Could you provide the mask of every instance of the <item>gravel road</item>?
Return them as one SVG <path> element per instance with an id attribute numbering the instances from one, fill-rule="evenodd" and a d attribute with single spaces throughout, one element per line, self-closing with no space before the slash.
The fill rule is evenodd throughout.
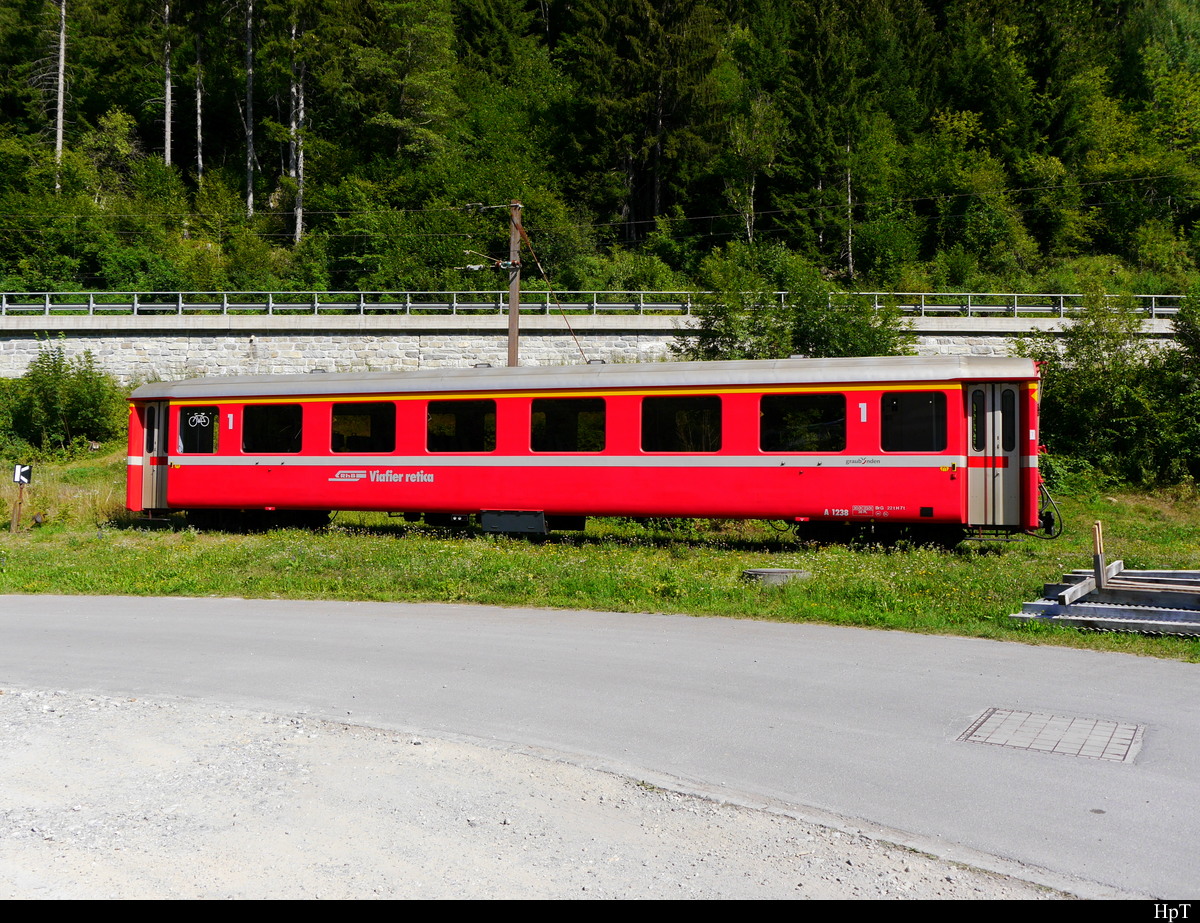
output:
<path id="1" fill-rule="evenodd" d="M 718 802 L 566 762 L 561 758 L 292 716 L 241 711 L 184 700 L 145 700 L 8 688 L 0 698 L 0 898 L 21 898 L 1008 898 L 1054 899 L 1063 893 L 932 857 L 843 825 L 840 830 L 789 815 Z"/>

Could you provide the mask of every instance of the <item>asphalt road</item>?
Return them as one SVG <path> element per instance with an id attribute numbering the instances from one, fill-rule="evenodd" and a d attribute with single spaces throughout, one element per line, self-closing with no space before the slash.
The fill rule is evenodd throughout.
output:
<path id="1" fill-rule="evenodd" d="M 1194 859 L 1200 852 L 1200 666 L 1130 656 L 855 629 L 666 616 L 454 606 L 251 600 L 0 596 L 0 683 L 118 695 L 169 695 L 425 733 L 546 748 L 582 762 L 644 778 L 669 777 L 695 789 L 797 805 L 907 832 L 946 849 L 980 852 L 1033 865 L 1119 891 L 1175 899 L 1196 897 L 1200 877 Z M 1131 762 L 1091 759 L 958 740 L 989 707 L 1138 725 L 1142 744 Z"/>

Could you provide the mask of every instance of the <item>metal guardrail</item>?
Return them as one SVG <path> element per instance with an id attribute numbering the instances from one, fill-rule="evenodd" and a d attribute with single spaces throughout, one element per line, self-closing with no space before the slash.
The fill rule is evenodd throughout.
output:
<path id="1" fill-rule="evenodd" d="M 0 293 L 0 316 L 63 315 L 105 316 L 110 315 L 353 315 L 376 314 L 414 315 L 507 313 L 508 291 L 440 292 L 68 292 Z M 1083 309 L 1083 294 L 992 293 L 830 293 L 830 304 L 847 299 L 869 299 L 872 306 L 894 305 L 907 315 L 924 317 L 989 316 L 1069 318 Z M 521 298 L 522 313 L 547 314 L 562 310 L 572 314 L 692 314 L 705 292 L 647 292 L 575 291 L 558 293 L 523 291 Z M 1132 299 L 1137 311 L 1152 319 L 1177 314 L 1182 295 L 1107 295 L 1110 305 L 1122 298 Z M 781 302 L 788 293 L 778 292 Z"/>
<path id="2" fill-rule="evenodd" d="M 55 315 L 178 315 L 197 314 L 226 315 L 325 315 L 397 314 L 401 315 L 507 313 L 508 291 L 444 292 L 71 292 L 0 293 L 0 316 Z M 561 309 L 574 314 L 628 313 L 633 314 L 691 314 L 695 292 L 619 292 L 587 291 L 559 293 L 528 291 L 522 293 L 521 312 L 545 314 Z"/>
<path id="3" fill-rule="evenodd" d="M 876 307 L 884 303 L 894 304 L 905 314 L 916 316 L 961 316 L 976 317 L 991 316 L 1068 318 L 1083 311 L 1085 296 L 1081 294 L 983 293 L 858 293 L 858 297 L 871 297 Z M 1152 320 L 1177 314 L 1183 295 L 1104 295 L 1106 301 L 1111 308 L 1122 300 L 1131 300 L 1136 311 Z"/>

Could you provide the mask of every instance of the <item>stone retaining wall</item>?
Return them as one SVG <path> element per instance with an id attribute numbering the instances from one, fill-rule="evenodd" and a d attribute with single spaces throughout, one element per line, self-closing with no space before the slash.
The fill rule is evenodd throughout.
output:
<path id="1" fill-rule="evenodd" d="M 69 336 L 63 342 L 68 356 L 90 350 L 101 367 L 125 381 L 159 378 L 171 380 L 205 375 L 306 373 L 318 369 L 329 371 L 379 371 L 468 366 L 485 362 L 497 367 L 507 362 L 507 342 L 504 336 L 407 336 L 315 334 L 309 336 L 258 334 L 235 336 L 181 336 L 161 334 L 146 336 Z M 526 365 L 571 364 L 597 358 L 612 362 L 658 361 L 670 357 L 670 339 L 662 336 L 581 337 L 583 356 L 570 337 L 533 335 L 522 338 L 521 360 Z M 0 340 L 0 377 L 20 376 L 37 351 L 39 340 L 31 338 Z"/>
<path id="2" fill-rule="evenodd" d="M 276 374 L 314 371 L 368 371 L 465 366 L 485 362 L 497 367 L 507 362 L 506 318 L 497 314 L 479 317 L 355 317 L 335 318 L 302 316 L 156 317 L 4 317 L 0 323 L 0 377 L 20 376 L 45 340 L 62 341 L 68 356 L 90 350 L 101 367 L 127 382 L 221 374 Z M 686 330 L 687 317 L 617 316 L 583 316 L 572 318 L 573 337 L 560 318 L 549 316 L 522 317 L 521 359 L 526 365 L 575 364 L 586 358 L 617 362 L 658 361 L 671 358 L 671 347 Z M 1063 322 L 1020 318 L 915 318 L 919 355 L 1011 355 L 1013 337 L 1034 328 L 1057 330 Z M 1147 337 L 1170 337 L 1169 323 L 1155 320 L 1146 324 Z"/>

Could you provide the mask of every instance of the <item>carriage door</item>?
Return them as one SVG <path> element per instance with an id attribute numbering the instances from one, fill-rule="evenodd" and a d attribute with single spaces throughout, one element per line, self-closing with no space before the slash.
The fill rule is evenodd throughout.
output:
<path id="1" fill-rule="evenodd" d="M 166 509 L 166 495 L 169 445 L 167 437 L 168 421 L 168 402 L 150 402 L 145 406 L 144 414 L 143 483 L 142 504 L 144 509 Z"/>
<path id="2" fill-rule="evenodd" d="M 968 471 L 970 525 L 1018 527 L 1021 523 L 1021 471 L 1018 447 L 1019 419 L 1018 385 L 1009 382 L 968 385 L 969 435 Z"/>

